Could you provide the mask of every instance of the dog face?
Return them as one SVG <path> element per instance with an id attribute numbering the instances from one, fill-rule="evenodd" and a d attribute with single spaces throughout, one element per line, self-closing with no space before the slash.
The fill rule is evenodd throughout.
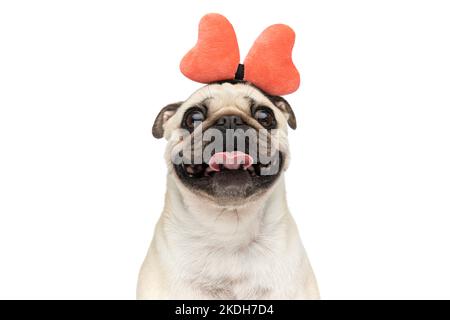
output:
<path id="1" fill-rule="evenodd" d="M 287 126 L 296 129 L 296 120 L 288 101 L 278 96 L 270 96 L 249 83 L 232 81 L 206 85 L 190 96 L 186 101 L 168 105 L 160 111 L 153 126 L 153 135 L 157 138 L 165 137 L 168 141 L 165 156 L 169 172 L 183 189 L 194 195 L 223 206 L 234 205 L 257 199 L 268 192 L 288 166 L 289 154 L 287 135 Z"/>

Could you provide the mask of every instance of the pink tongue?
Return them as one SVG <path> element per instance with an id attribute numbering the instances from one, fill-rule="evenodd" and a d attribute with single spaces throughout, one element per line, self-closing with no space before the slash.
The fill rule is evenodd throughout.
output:
<path id="1" fill-rule="evenodd" d="M 235 170 L 239 169 L 241 164 L 245 170 L 253 164 L 253 158 L 249 155 L 243 152 L 239 151 L 235 151 L 231 152 L 220 152 L 216 153 L 210 158 L 209 162 L 209 166 L 212 170 L 216 171 L 220 171 L 220 165 L 222 164 L 226 169 L 231 170 Z"/>

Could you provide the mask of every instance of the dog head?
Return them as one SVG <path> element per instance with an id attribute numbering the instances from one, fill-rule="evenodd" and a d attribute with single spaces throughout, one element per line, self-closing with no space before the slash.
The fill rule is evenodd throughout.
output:
<path id="1" fill-rule="evenodd" d="M 182 189 L 194 196 L 211 201 L 220 206 L 231 206 L 255 200 L 270 191 L 288 165 L 289 153 L 287 134 L 287 127 L 296 128 L 295 116 L 288 102 L 282 97 L 269 95 L 246 81 L 227 81 L 207 85 L 192 94 L 186 101 L 171 104 L 163 108 L 156 117 L 152 131 L 155 138 L 165 137 L 168 141 L 165 156 L 169 173 Z"/>

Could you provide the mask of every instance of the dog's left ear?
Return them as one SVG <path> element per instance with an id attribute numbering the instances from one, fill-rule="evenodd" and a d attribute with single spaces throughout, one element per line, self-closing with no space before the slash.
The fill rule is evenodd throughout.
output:
<path id="1" fill-rule="evenodd" d="M 183 102 L 176 102 L 178 103 L 173 103 L 166 106 L 159 112 L 154 122 L 152 129 L 152 133 L 155 138 L 159 139 L 163 137 L 164 135 L 164 124 L 176 113 L 177 109 L 181 106 Z"/>
<path id="2" fill-rule="evenodd" d="M 288 118 L 287 117 L 288 124 L 292 129 L 296 129 L 297 126 L 296 119 L 295 115 L 290 105 L 283 97 L 279 96 L 271 96 L 269 97 L 271 101 L 271 102 L 283 112 Z"/>

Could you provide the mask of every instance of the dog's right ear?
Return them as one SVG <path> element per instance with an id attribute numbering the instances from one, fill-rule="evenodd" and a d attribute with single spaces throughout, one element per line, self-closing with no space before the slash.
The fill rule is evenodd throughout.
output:
<path id="1" fill-rule="evenodd" d="M 183 102 L 176 102 L 178 103 L 173 103 L 166 106 L 159 112 L 156 118 L 152 128 L 152 133 L 155 138 L 159 139 L 163 137 L 164 135 L 164 124 L 176 113 L 177 109 L 181 106 Z"/>
<path id="2" fill-rule="evenodd" d="M 276 107 L 277 107 L 284 113 L 288 116 L 288 124 L 291 128 L 295 130 L 297 127 L 297 123 L 295 115 L 289 103 L 283 97 L 279 96 L 269 96 L 269 98 Z"/>

